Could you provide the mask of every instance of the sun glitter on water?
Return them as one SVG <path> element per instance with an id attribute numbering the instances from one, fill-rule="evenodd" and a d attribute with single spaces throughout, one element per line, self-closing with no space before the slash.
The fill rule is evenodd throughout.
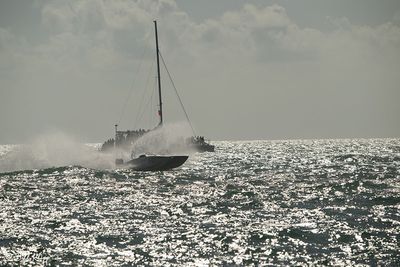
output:
<path id="1" fill-rule="evenodd" d="M 171 265 L 337 265 L 344 266 L 360 264 L 375 265 L 398 265 L 400 257 L 398 248 L 400 227 L 399 211 L 400 139 L 356 140 L 261 141 L 241 142 L 215 142 L 217 153 L 194 154 L 181 169 L 165 172 L 135 172 L 127 170 L 100 169 L 86 166 L 84 161 L 52 168 L 35 166 L 28 170 L 0 173 L 1 212 L 0 221 L 0 264 L 104 265 L 119 266 L 123 264 L 160 266 Z M 1 146 L 0 162 L 4 163 L 16 147 Z"/>

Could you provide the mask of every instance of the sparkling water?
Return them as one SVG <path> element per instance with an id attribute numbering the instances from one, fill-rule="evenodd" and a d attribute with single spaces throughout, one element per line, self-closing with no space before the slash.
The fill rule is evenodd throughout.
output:
<path id="1" fill-rule="evenodd" d="M 84 161 L 57 162 L 30 159 L 29 169 L 23 170 L 25 158 L 21 159 L 21 152 L 14 153 L 20 146 L 0 146 L 0 265 L 51 265 L 72 266 L 81 265 L 104 266 L 139 265 L 164 266 L 250 265 L 383 265 L 400 266 L 400 139 L 360 139 L 356 140 L 326 140 L 214 142 L 216 153 L 194 153 L 180 169 L 163 172 L 140 172 L 90 165 L 89 158 Z M 13 164 L 19 160 L 21 164 Z"/>

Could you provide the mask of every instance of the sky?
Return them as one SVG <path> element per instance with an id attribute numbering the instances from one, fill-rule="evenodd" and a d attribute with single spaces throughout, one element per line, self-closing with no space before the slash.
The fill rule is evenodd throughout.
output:
<path id="1" fill-rule="evenodd" d="M 331 138 L 373 138 L 400 137 L 400 1 L 396 0 L 320 0 L 275 1 L 263 0 L 158 0 L 116 1 L 104 0 L 48 1 L 0 0 L 0 144 L 24 142 L 34 136 L 53 130 L 69 133 L 87 142 L 100 142 L 112 136 L 116 122 L 121 129 L 148 128 L 157 125 L 155 82 L 154 20 L 158 21 L 160 50 L 197 134 L 213 140 L 296 139 Z M 161 69 L 165 123 L 180 123 L 185 119 L 166 71 Z"/>

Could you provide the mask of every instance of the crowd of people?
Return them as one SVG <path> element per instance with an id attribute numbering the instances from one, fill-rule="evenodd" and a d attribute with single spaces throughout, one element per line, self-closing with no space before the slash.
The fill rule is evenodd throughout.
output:
<path id="1" fill-rule="evenodd" d="M 192 144 L 201 144 L 205 143 L 204 137 L 202 136 L 193 136 L 191 138 L 190 136 L 187 140 L 187 143 Z"/>
<path id="2" fill-rule="evenodd" d="M 137 130 L 117 131 L 116 136 L 115 147 L 125 149 L 130 149 L 135 142 L 135 141 L 151 130 L 141 129 Z M 186 138 L 186 143 L 182 138 L 182 146 L 185 142 L 188 147 L 193 147 L 197 150 L 202 151 L 214 151 L 214 146 L 207 143 L 205 140 L 204 136 L 194 136 Z M 100 151 L 108 151 L 114 148 L 114 139 L 110 137 L 101 147 Z"/>
<path id="3" fill-rule="evenodd" d="M 125 148 L 129 149 L 134 142 L 139 138 L 148 132 L 150 130 L 140 129 L 139 130 L 135 130 L 119 131 L 116 132 L 116 137 L 115 146 L 119 148 Z M 101 151 L 107 151 L 113 148 L 114 146 L 114 138 L 111 138 L 104 142 L 101 148 Z"/>

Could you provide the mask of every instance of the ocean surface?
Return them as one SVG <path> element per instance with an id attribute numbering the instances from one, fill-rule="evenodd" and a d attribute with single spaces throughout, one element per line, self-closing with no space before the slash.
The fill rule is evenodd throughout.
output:
<path id="1" fill-rule="evenodd" d="M 20 146 L 0 146 L 0 265 L 121 266 L 140 265 L 163 266 L 248 266 L 327 265 L 340 266 L 363 265 L 400 266 L 400 139 L 361 139 L 351 140 L 261 141 L 214 142 L 216 153 L 198 153 L 191 155 L 187 163 L 178 170 L 163 172 L 138 172 L 111 168 L 93 146 L 87 148 L 93 150 L 84 158 L 81 153 L 64 152 L 63 147 L 49 150 L 49 145 L 29 150 Z"/>

